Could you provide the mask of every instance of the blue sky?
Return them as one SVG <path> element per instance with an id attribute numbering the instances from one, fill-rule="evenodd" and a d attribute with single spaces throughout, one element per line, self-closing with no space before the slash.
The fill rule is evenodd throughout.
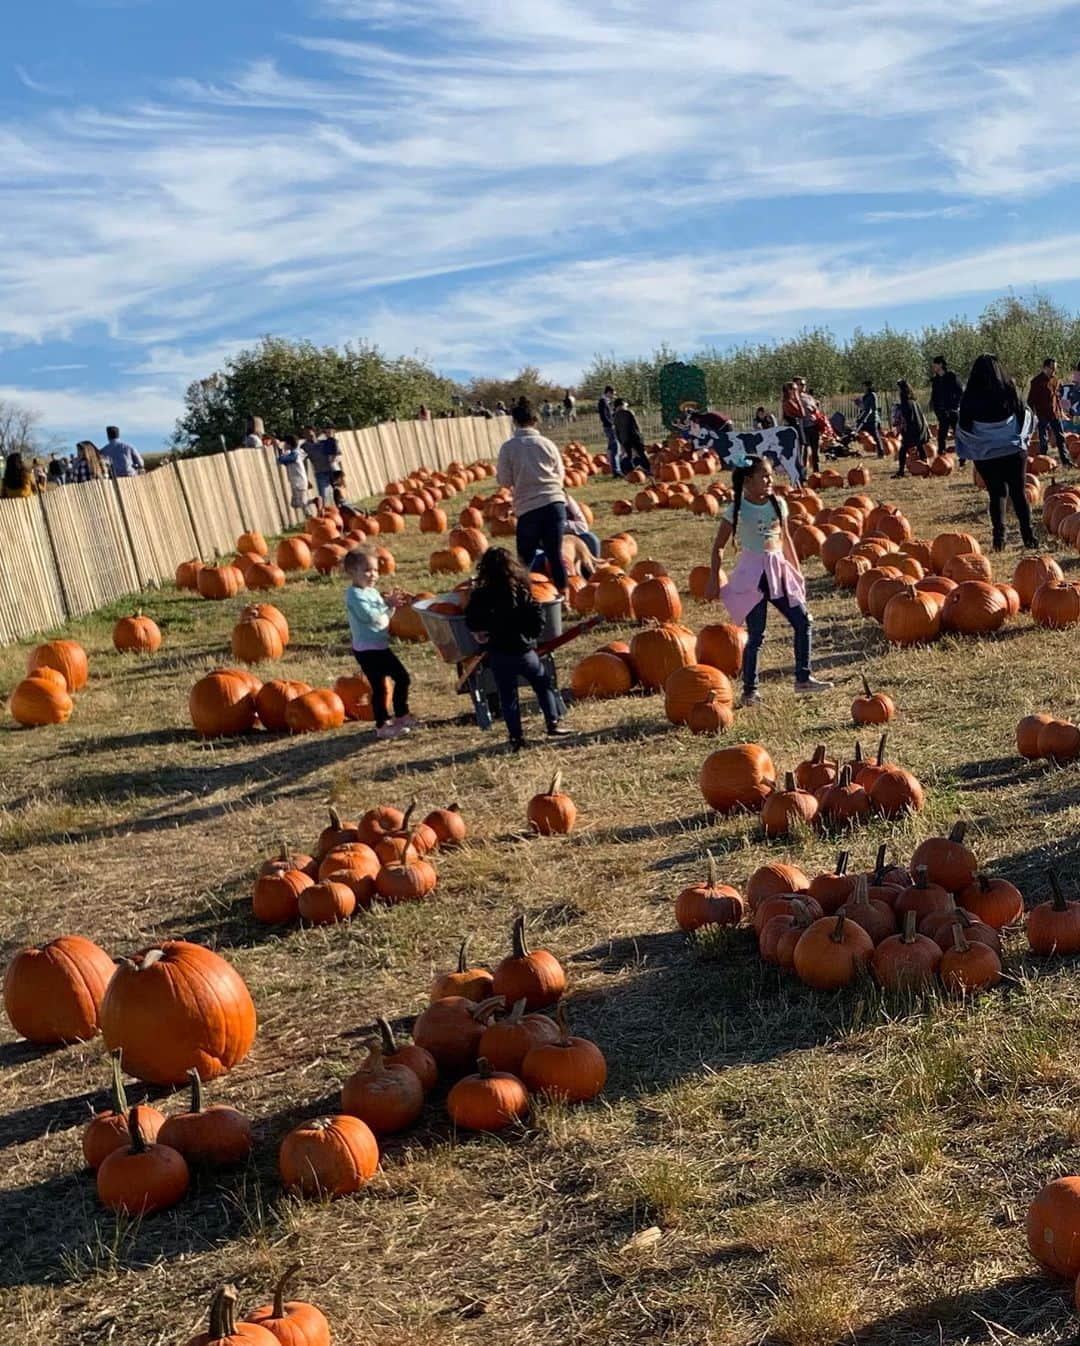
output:
<path id="1" fill-rule="evenodd" d="M 9 66 L 0 84 L 0 395 L 41 410 L 44 429 L 73 441 L 117 419 L 130 439 L 155 449 L 172 429 L 186 385 L 265 332 L 329 342 L 368 337 L 391 353 L 417 353 L 453 376 L 511 373 L 526 361 L 567 382 L 599 351 L 628 355 L 787 335 L 810 322 L 847 334 L 856 326 L 913 325 L 979 309 L 1002 291 L 1039 289 L 1080 308 L 1080 161 L 1072 128 L 1080 110 L 1080 46 L 1075 5 L 1049 0 L 904 0 L 761 0 L 737 7 L 704 0 L 72 0 L 12 4 L 0 57 Z"/>

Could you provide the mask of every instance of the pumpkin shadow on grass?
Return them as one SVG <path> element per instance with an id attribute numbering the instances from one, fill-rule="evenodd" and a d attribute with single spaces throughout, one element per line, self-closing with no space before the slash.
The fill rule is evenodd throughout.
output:
<path id="1" fill-rule="evenodd" d="M 951 771 L 957 780 L 963 782 L 966 791 L 988 791 L 1006 788 L 1035 779 L 1039 769 L 1016 755 L 992 759 L 978 760 L 965 763 Z"/>
<path id="2" fill-rule="evenodd" d="M 143 1269 L 231 1243 L 250 1233 L 251 1218 L 243 1194 L 265 1184 L 254 1167 L 218 1175 L 194 1175 L 190 1192 L 177 1207 L 137 1221 L 117 1217 L 97 1203 L 94 1175 L 89 1170 L 59 1175 L 0 1192 L 0 1288 L 75 1284 L 106 1267 L 111 1271 Z M 265 1186 L 271 1185 L 268 1170 Z"/>
<path id="3" fill-rule="evenodd" d="M 9 1112 L 0 1117 L 0 1151 L 37 1139 L 48 1134 L 81 1128 L 90 1118 L 92 1114 L 113 1107 L 109 1089 L 102 1088 L 60 1099 L 53 1099 Z M 125 1082 L 125 1088 L 131 1105 L 149 1101 L 151 1097 L 163 1096 L 164 1090 L 153 1091 L 136 1083 Z"/>
<path id="4" fill-rule="evenodd" d="M 920 1346 L 931 1341 L 941 1346 L 977 1346 L 981 1343 L 999 1343 L 1002 1327 L 1010 1340 L 1046 1339 L 1066 1344 L 1078 1342 L 1071 1294 L 1067 1288 L 1038 1275 L 1010 1277 L 993 1285 L 941 1296 L 926 1303 L 882 1317 L 841 1339 L 850 1346 Z M 762 1346 L 781 1346 L 777 1338 L 767 1337 Z"/>

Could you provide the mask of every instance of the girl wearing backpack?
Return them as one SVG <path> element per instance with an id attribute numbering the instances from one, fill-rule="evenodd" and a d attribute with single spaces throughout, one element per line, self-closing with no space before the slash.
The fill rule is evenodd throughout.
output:
<path id="1" fill-rule="evenodd" d="M 773 465 L 765 458 L 747 458 L 732 474 L 734 497 L 722 516 L 711 555 L 711 572 L 705 598 L 721 598 L 735 624 L 745 623 L 748 639 L 743 658 L 743 706 L 761 704 L 758 688 L 758 664 L 770 603 L 785 617 L 794 631 L 795 692 L 805 694 L 827 691 L 833 684 L 815 679 L 811 670 L 811 636 L 812 620 L 806 606 L 806 585 L 787 527 L 787 504 L 773 493 Z M 734 536 L 739 557 L 726 585 L 720 586 L 719 577 L 726 546 Z"/>

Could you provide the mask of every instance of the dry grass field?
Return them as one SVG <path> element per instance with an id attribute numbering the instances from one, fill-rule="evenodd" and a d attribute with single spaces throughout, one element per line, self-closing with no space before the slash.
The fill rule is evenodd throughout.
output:
<path id="1" fill-rule="evenodd" d="M 696 1346 L 1061 1342 L 1074 1333 L 1071 1290 L 1043 1278 L 1026 1251 L 1023 1222 L 1029 1198 L 1048 1179 L 1080 1170 L 1080 971 L 1027 955 L 1021 934 L 1008 936 L 1005 983 L 976 1003 L 891 1003 L 870 989 L 817 995 L 762 964 L 746 931 L 690 942 L 674 928 L 672 898 L 702 872 L 706 847 L 737 886 L 767 857 L 793 857 L 811 873 L 833 867 L 836 839 L 764 842 L 753 819 L 709 816 L 696 777 L 712 743 L 667 724 L 658 696 L 581 704 L 571 714 L 577 736 L 551 745 L 540 734 L 520 757 L 466 719 L 449 670 L 428 646 L 405 649 L 424 729 L 390 744 L 376 744 L 368 724 L 299 739 L 261 734 L 230 742 L 201 743 L 187 723 L 187 690 L 199 674 L 228 661 L 228 634 L 242 599 L 216 605 L 168 589 L 144 601 L 166 635 L 161 653 L 145 660 L 113 653 L 108 612 L 74 628 L 90 652 L 91 678 L 67 726 L 30 732 L 0 727 L 0 934 L 5 962 L 22 944 L 82 932 L 119 957 L 165 937 L 198 940 L 224 953 L 248 981 L 259 1012 L 259 1033 L 248 1059 L 209 1091 L 255 1118 L 257 1150 L 246 1170 L 198 1179 L 182 1205 L 141 1222 L 122 1222 L 100 1208 L 78 1142 L 88 1111 L 107 1102 L 101 1043 L 41 1053 L 0 1030 L 0 1323 L 19 1346 L 176 1343 L 200 1329 L 212 1290 L 229 1278 L 252 1307 L 287 1263 L 304 1259 L 303 1296 L 322 1304 L 341 1343 L 394 1346 L 562 1346 L 628 1342 Z M 818 672 L 837 686 L 819 699 L 792 695 L 788 628 L 771 615 L 762 708 L 739 712 L 732 738 L 760 741 L 787 768 L 820 743 L 851 748 L 850 704 L 863 671 L 900 706 L 889 750 L 927 785 L 927 810 L 911 822 L 870 824 L 850 838 L 854 866 L 867 867 L 882 840 L 905 861 L 918 840 L 966 817 L 983 863 L 1042 901 L 1052 863 L 1069 889 L 1080 883 L 1080 780 L 1075 769 L 1024 763 L 1014 754 L 1013 727 L 1022 713 L 1047 709 L 1075 718 L 1080 681 L 1076 633 L 1038 630 L 1025 614 L 982 642 L 946 638 L 928 650 L 895 652 L 813 561 L 808 567 Z M 362 1194 L 325 1206 L 286 1198 L 276 1176 L 277 1143 L 295 1122 L 332 1109 L 380 1014 L 405 1027 L 466 932 L 489 967 L 504 954 L 514 913 L 527 911 L 534 937 L 568 966 L 571 1023 L 602 1046 L 611 1068 L 605 1095 L 586 1107 L 537 1106 L 524 1128 L 501 1138 L 455 1135 L 437 1092 L 420 1127 L 384 1143 L 381 1171 Z M 473 839 L 439 861 L 440 886 L 426 903 L 373 911 L 342 927 L 270 929 L 250 917 L 252 871 L 281 837 L 310 850 L 333 802 L 348 815 L 417 797 L 423 809 L 459 800 Z M 274 674 L 326 685 L 350 667 L 340 579 L 292 581 L 280 597 L 294 640 Z M 988 540 L 982 498 L 966 476 L 894 483 L 873 464 L 872 494 L 899 502 L 923 537 L 959 523 Z M 708 555 L 712 526 L 681 510 L 629 519 L 643 554 L 662 559 L 679 582 Z M 525 804 L 558 766 L 580 810 L 570 838 L 534 839 L 525 835 Z M 422 588 L 429 541 L 412 532 L 394 541 L 402 583 Z M 581 491 L 608 535 L 616 488 L 602 482 Z M 0 650 L 0 694 L 20 676 L 26 649 Z M 564 684 L 572 663 L 614 632 L 560 650 Z M 696 629 L 713 615 L 691 600 L 683 619 Z M 1020 553 L 1012 548 L 994 566 L 1007 579 Z"/>

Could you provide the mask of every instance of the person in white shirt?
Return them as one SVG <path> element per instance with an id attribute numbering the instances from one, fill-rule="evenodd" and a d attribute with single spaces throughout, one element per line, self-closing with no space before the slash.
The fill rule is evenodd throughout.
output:
<path id="1" fill-rule="evenodd" d="M 558 447 L 538 431 L 536 413 L 530 401 L 523 397 L 516 402 L 511 413 L 516 428 L 513 435 L 499 450 L 496 473 L 499 484 L 511 488 L 517 521 L 516 538 L 519 559 L 526 567 L 530 566 L 538 550 L 544 553 L 555 588 L 563 595 L 567 589 L 567 577 L 562 551 L 567 515 L 563 462 Z"/>
<path id="2" fill-rule="evenodd" d="M 307 456 L 299 445 L 296 435 L 285 435 L 283 442 L 284 448 L 277 456 L 277 463 L 285 468 L 287 481 L 290 488 L 290 504 L 292 508 L 306 511 L 312 502 L 310 485 L 307 473 Z"/>

